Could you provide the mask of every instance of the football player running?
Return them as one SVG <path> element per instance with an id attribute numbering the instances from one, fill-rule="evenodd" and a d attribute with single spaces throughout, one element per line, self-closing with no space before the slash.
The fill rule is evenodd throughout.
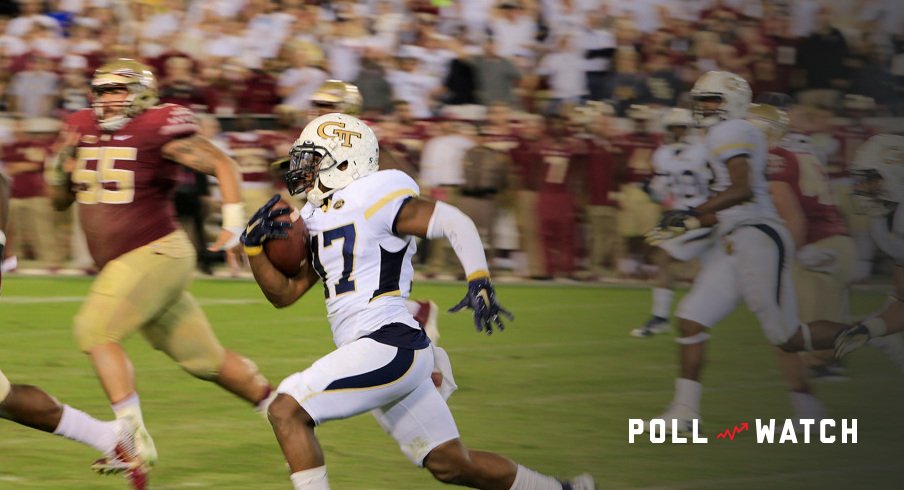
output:
<path id="1" fill-rule="evenodd" d="M 652 155 L 654 174 L 647 188 L 653 200 L 668 210 L 687 210 L 704 202 L 708 196 L 708 186 L 713 176 L 707 165 L 705 146 L 694 140 L 690 132 L 695 125 L 691 111 L 675 107 L 664 114 L 662 121 L 669 143 L 659 147 Z M 654 249 L 652 259 L 658 269 L 652 290 L 652 317 L 642 326 L 631 331 L 632 336 L 643 338 L 666 332 L 670 329 L 669 319 L 674 292 L 674 266 L 679 262 L 685 262 L 700 256 L 714 244 L 712 228 L 703 227 L 662 242 Z"/>
<path id="2" fill-rule="evenodd" d="M 56 208 L 63 209 L 77 201 L 80 221 L 92 256 L 100 271 L 73 323 L 78 347 L 89 355 L 118 421 L 134 426 L 137 457 L 142 475 L 157 461 L 157 452 L 144 424 L 131 362 L 121 344 L 128 336 L 139 331 L 153 347 L 163 351 L 189 373 L 202 380 L 211 381 L 262 409 L 273 390 L 251 361 L 221 346 L 199 304 L 186 290 L 192 278 L 196 259 L 194 248 L 174 217 L 173 192 L 181 165 L 217 177 L 223 198 L 223 228 L 210 250 L 221 250 L 236 246 L 244 223 L 236 163 L 208 140 L 196 134 L 198 126 L 191 110 L 173 104 L 158 105 L 156 82 L 148 67 L 133 60 L 121 59 L 100 66 L 91 82 L 94 97 L 93 108 L 71 113 L 56 144 L 58 151 L 45 170 Z M 114 459 L 95 467 L 100 471 L 114 471 L 122 465 Z"/>
<path id="3" fill-rule="evenodd" d="M 311 97 L 311 104 L 312 108 L 309 112 L 311 119 L 331 113 L 341 113 L 356 116 L 360 115 L 363 99 L 358 87 L 354 84 L 337 80 L 326 80 Z M 432 300 L 408 300 L 406 304 L 409 310 L 422 325 L 434 344 L 438 341 L 439 335 L 437 323 L 438 307 Z M 381 151 L 381 158 L 392 158 L 392 152 L 386 151 Z"/>
<path id="4" fill-rule="evenodd" d="M 434 378 L 438 387 L 447 399 L 457 388 L 453 378 L 451 365 L 448 354 L 437 345 L 440 335 L 438 328 L 438 306 L 431 300 L 416 300 L 408 299 L 405 304 L 409 311 L 423 328 L 434 345 L 437 364 L 434 370 Z M 355 116 L 360 114 L 363 103 L 363 99 L 358 87 L 354 84 L 338 80 L 332 79 L 324 82 L 313 94 L 310 99 L 311 107 L 306 113 L 309 120 L 331 113 L 339 113 Z M 274 162 L 275 167 L 279 168 L 282 175 L 288 171 L 289 157 Z M 380 148 L 380 155 L 385 168 L 387 158 L 392 158 L 393 152 L 385 150 L 381 143 Z M 389 165 L 394 168 L 398 165 Z"/>
<path id="5" fill-rule="evenodd" d="M 711 198 L 690 210 L 675 210 L 665 213 L 659 226 L 648 234 L 648 240 L 655 244 L 703 226 L 714 226 L 719 243 L 706 258 L 691 290 L 678 306 L 680 357 L 680 374 L 676 381 L 673 402 L 660 418 L 676 420 L 679 432 L 691 430 L 692 421 L 700 419 L 701 375 L 710 328 L 733 311 L 742 298 L 757 318 L 768 341 L 783 351 L 780 355 L 783 370 L 791 385 L 790 398 L 796 417 L 820 419 L 824 411 L 820 403 L 800 380 L 800 359 L 789 352 L 832 347 L 840 327 L 834 324 L 808 325 L 799 322 L 795 294 L 790 275 L 794 244 L 770 199 L 766 172 L 768 144 L 762 131 L 744 118 L 751 101 L 751 89 L 746 80 L 730 72 L 712 71 L 700 76 L 691 92 L 695 118 L 707 131 L 704 142 L 714 177 Z"/>
<path id="6" fill-rule="evenodd" d="M 478 233 L 472 221 L 452 205 L 420 199 L 418 186 L 408 175 L 396 170 L 379 171 L 379 145 L 373 130 L 353 116 L 335 113 L 316 118 L 305 127 L 292 149 L 290 167 L 285 177 L 290 192 L 308 201 L 299 212 L 308 230 L 311 258 L 298 276 L 289 278 L 275 269 L 261 249 L 266 240 L 284 235 L 286 223 L 274 220 L 289 209 L 271 210 L 278 197 L 259 210 L 242 236 L 254 275 L 265 296 L 276 307 L 288 307 L 322 280 L 328 318 L 337 349 L 317 360 L 310 367 L 283 380 L 269 409 L 270 422 L 289 466 L 295 490 L 329 489 L 323 452 L 314 432 L 317 425 L 370 411 L 414 465 L 425 467 L 441 482 L 486 489 L 595 489 L 593 478 L 585 474 L 565 483 L 528 469 L 499 455 L 465 448 L 449 408 L 431 380 L 434 352 L 430 341 L 404 304 L 413 280 L 414 237 L 448 239 L 465 270 L 469 281 L 467 294 L 451 311 L 472 308 L 478 332 L 504 328 L 502 316 L 512 317 L 497 301 Z"/>
<path id="7" fill-rule="evenodd" d="M 847 322 L 848 285 L 853 280 L 856 260 L 856 248 L 836 201 L 826 169 L 807 145 L 785 145 L 790 120 L 784 110 L 767 104 L 752 104 L 748 112 L 748 119 L 764 131 L 770 145 L 768 169 L 771 196 L 794 241 L 796 249 L 792 274 L 795 287 L 801 322 L 812 322 L 819 319 L 835 322 Z M 840 375 L 837 367 L 825 364 L 834 359 L 834 351 L 828 350 L 813 353 L 804 357 L 816 377 L 834 377 Z M 890 357 L 900 363 L 902 358 L 900 345 L 896 346 L 889 339 L 883 340 L 883 348 Z"/>

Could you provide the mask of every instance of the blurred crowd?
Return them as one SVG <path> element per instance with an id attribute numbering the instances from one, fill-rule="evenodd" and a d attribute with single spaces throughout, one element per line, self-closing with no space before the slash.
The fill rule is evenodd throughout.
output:
<path id="1" fill-rule="evenodd" d="M 362 97 L 361 117 L 373 124 L 381 141 L 381 167 L 402 169 L 416 177 L 425 195 L 453 203 L 474 219 L 497 267 L 525 277 L 579 279 L 652 275 L 642 235 L 656 224 L 660 208 L 643 190 L 652 173 L 651 154 L 669 139 L 659 119 L 669 108 L 687 106 L 686 92 L 702 72 L 719 69 L 738 73 L 750 82 L 756 99 L 782 102 L 790 112 L 792 131 L 811 143 L 837 183 L 846 181 L 845 168 L 859 144 L 877 132 L 904 132 L 896 116 L 904 115 L 904 9 L 893 0 L 652 0 L 621 2 L 610 0 L 375 0 L 367 1 L 239 0 L 23 0 L 0 3 L 0 167 L 14 180 L 9 254 L 50 267 L 91 268 L 70 215 L 53 212 L 43 191 L 42 165 L 63 115 L 91 106 L 90 76 L 101 63 L 120 56 L 144 61 L 156 72 L 161 102 L 183 104 L 199 114 L 204 132 L 239 162 L 249 214 L 281 186 L 269 163 L 283 157 L 316 107 L 316 92 L 336 79 L 354 84 Z M 188 173 L 175 198 L 184 222 L 202 242 L 216 188 Z M 449 250 L 439 246 L 423 251 L 422 268 L 429 275 L 454 275 L 458 269 Z M 216 258 L 203 256 L 200 265 L 207 271 Z"/>

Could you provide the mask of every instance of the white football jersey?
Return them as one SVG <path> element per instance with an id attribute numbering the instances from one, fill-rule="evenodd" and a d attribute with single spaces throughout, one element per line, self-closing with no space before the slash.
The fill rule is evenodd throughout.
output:
<path id="1" fill-rule="evenodd" d="M 687 209 L 701 204 L 708 198 L 709 192 L 708 188 L 712 177 L 712 173 L 707 164 L 706 149 L 702 143 L 687 143 L 679 142 L 661 146 L 653 153 L 652 160 L 654 175 L 650 184 L 654 199 L 664 204 L 670 209 Z"/>
<path id="2" fill-rule="evenodd" d="M 710 190 L 714 193 L 725 191 L 732 183 L 726 162 L 739 155 L 748 155 L 750 168 L 750 181 L 753 197 L 748 201 L 717 212 L 718 223 L 717 230 L 721 236 L 740 226 L 768 222 L 781 224 L 780 219 L 770 197 L 768 181 L 766 175 L 768 152 L 768 144 L 764 133 L 750 122 L 740 119 L 721 122 L 709 129 L 704 141 L 714 179 Z"/>
<path id="3" fill-rule="evenodd" d="M 411 259 L 417 250 L 414 238 L 409 236 L 396 236 L 393 232 L 395 218 L 403 203 L 408 199 L 419 195 L 419 186 L 406 174 L 397 170 L 383 170 L 366 176 L 335 192 L 326 205 L 317 208 L 308 202 L 302 209 L 301 215 L 309 232 L 313 266 L 323 282 L 328 318 L 337 347 L 374 332 L 390 323 L 402 323 L 416 329 L 421 329 L 406 307 L 405 300 L 409 295 L 414 272 Z"/>
<path id="4" fill-rule="evenodd" d="M 878 247 L 885 253 L 892 257 L 898 265 L 904 266 L 904 206 L 899 204 L 896 208 L 890 215 L 873 218 L 870 225 L 870 234 Z"/>

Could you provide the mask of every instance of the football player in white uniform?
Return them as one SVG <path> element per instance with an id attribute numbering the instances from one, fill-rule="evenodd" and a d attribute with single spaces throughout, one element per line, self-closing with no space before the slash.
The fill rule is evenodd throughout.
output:
<path id="1" fill-rule="evenodd" d="M 689 133 L 695 125 L 691 111 L 675 107 L 664 114 L 662 124 L 666 131 L 666 137 L 670 142 L 657 148 L 652 157 L 654 174 L 648 185 L 648 190 L 653 201 L 659 203 L 667 210 L 688 210 L 704 202 L 708 196 L 708 188 L 712 175 L 707 165 L 706 148 Z M 670 329 L 669 319 L 674 292 L 674 266 L 676 262 L 685 262 L 698 257 L 712 246 L 712 229 L 705 226 L 660 243 L 654 250 L 652 261 L 657 265 L 658 271 L 652 290 L 652 316 L 643 326 L 632 330 L 630 335 L 643 338 L 666 332 Z"/>
<path id="2" fill-rule="evenodd" d="M 438 328 L 438 306 L 431 299 L 421 300 L 408 299 L 405 304 L 410 313 L 424 329 L 434 346 L 436 365 L 433 373 L 434 381 L 447 400 L 457 388 L 452 373 L 451 362 L 448 355 L 444 349 L 438 346 L 440 335 Z M 355 84 L 333 79 L 324 82 L 310 97 L 311 109 L 307 111 L 307 118 L 312 119 L 331 113 L 340 113 L 355 116 L 360 114 L 364 102 L 361 92 Z M 272 163 L 283 172 L 287 171 L 290 158 L 286 157 Z M 391 152 L 383 151 L 381 157 L 386 164 L 386 157 L 393 158 Z"/>
<path id="3" fill-rule="evenodd" d="M 311 259 L 297 277 L 289 278 L 278 272 L 260 250 L 263 241 L 284 235 L 286 223 L 273 220 L 289 209 L 271 210 L 275 199 L 259 210 L 242 236 L 255 278 L 267 298 L 277 307 L 290 306 L 322 279 L 328 317 L 337 349 L 281 382 L 269 411 L 270 422 L 292 472 L 294 489 L 329 489 L 323 453 L 313 431 L 316 425 L 370 411 L 413 463 L 427 468 L 441 482 L 487 489 L 595 489 L 592 477 L 585 474 L 565 483 L 533 471 L 493 453 L 470 450 L 463 445 L 449 407 L 431 380 L 434 352 L 431 342 L 405 306 L 413 278 L 412 256 L 416 248 L 414 237 L 447 238 L 462 264 L 469 280 L 468 293 L 451 311 L 472 308 L 478 332 L 504 328 L 501 316 L 512 316 L 497 303 L 479 235 L 472 221 L 452 205 L 420 199 L 418 185 L 402 171 L 378 171 L 379 152 L 377 138 L 371 129 L 355 117 L 329 113 L 308 123 L 292 148 L 290 168 L 285 178 L 291 193 L 305 196 L 307 202 L 299 212 L 309 232 Z"/>
<path id="4" fill-rule="evenodd" d="M 756 316 L 769 342 L 783 350 L 783 368 L 799 371 L 801 361 L 787 352 L 831 347 L 839 327 L 813 328 L 799 323 L 795 294 L 791 280 L 790 262 L 793 258 L 793 241 L 770 200 L 766 171 L 768 145 L 763 131 L 744 119 L 751 100 L 751 88 L 744 79 L 730 72 L 710 71 L 701 76 L 691 91 L 695 117 L 700 125 L 708 128 L 704 143 L 714 175 L 713 196 L 691 210 L 675 210 L 665 213 L 659 226 L 648 234 L 649 241 L 655 244 L 703 226 L 714 226 L 719 242 L 707 256 L 690 292 L 680 303 L 678 310 L 680 336 L 675 340 L 680 344 L 681 364 L 673 401 L 661 418 L 677 420 L 679 431 L 688 431 L 693 420 L 699 420 L 702 385 L 699 381 L 703 364 L 706 341 L 710 338 L 709 329 L 733 311 L 742 298 Z M 792 383 L 791 401 L 798 418 L 821 418 L 823 410 L 819 401 L 808 392 L 805 384 L 792 382 L 800 377 L 795 374 L 787 376 Z"/>
<path id="5" fill-rule="evenodd" d="M 904 135 L 879 134 L 870 138 L 857 151 L 850 173 L 854 179 L 854 200 L 858 210 L 873 217 L 870 223 L 870 235 L 879 248 L 895 260 L 894 283 L 894 292 L 883 310 L 855 325 L 844 330 L 836 339 L 836 356 L 840 357 L 863 345 L 867 340 L 894 334 L 904 330 L 904 205 Z"/>

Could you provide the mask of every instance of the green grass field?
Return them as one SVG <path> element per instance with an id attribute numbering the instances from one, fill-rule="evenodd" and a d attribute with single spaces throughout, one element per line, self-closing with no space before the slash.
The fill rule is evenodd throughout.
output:
<path id="1" fill-rule="evenodd" d="M 602 488 L 698 489 L 901 488 L 904 475 L 901 463 L 904 378 L 879 352 L 869 348 L 850 356 L 851 381 L 817 384 L 818 392 L 835 418 L 859 418 L 859 445 L 756 445 L 752 432 L 739 435 L 735 441 L 715 440 L 716 432 L 745 420 L 790 417 L 787 397 L 772 354 L 751 315 L 743 307 L 720 325 L 711 344 L 702 412 L 709 445 L 627 444 L 628 418 L 655 417 L 671 400 L 677 348 L 669 336 L 643 340 L 628 337 L 627 332 L 647 318 L 649 294 L 645 289 L 502 284 L 498 289 L 500 301 L 518 316 L 507 331 L 490 337 L 475 334 L 469 315 L 440 315 L 441 343 L 450 353 L 460 390 L 449 400 L 467 446 L 499 451 L 537 470 L 564 476 L 591 471 Z M 135 364 L 146 422 L 160 453 L 160 463 L 153 474 L 152 489 L 290 489 L 283 460 L 267 423 L 245 405 L 213 385 L 192 378 L 136 335 L 126 346 Z M 7 277 L 0 303 L 0 367 L 13 382 L 38 384 L 62 400 L 103 419 L 112 415 L 86 356 L 76 350 L 69 325 L 90 283 L 88 279 Z M 274 384 L 333 348 L 320 294 L 312 294 L 285 311 L 272 309 L 252 282 L 199 280 L 192 286 L 225 345 L 255 360 Z M 350 420 L 331 422 L 317 430 L 325 450 L 332 489 L 441 489 L 426 471 L 413 467 L 368 414 Z M 0 489 L 125 489 L 121 478 L 94 476 L 87 466 L 98 455 L 81 445 L 3 421 L 0 425 Z M 453 305 L 465 290 L 458 284 L 416 284 L 416 297 L 430 297 L 443 307 Z M 857 314 L 879 307 L 885 298 L 880 293 L 857 293 L 852 307 Z"/>

